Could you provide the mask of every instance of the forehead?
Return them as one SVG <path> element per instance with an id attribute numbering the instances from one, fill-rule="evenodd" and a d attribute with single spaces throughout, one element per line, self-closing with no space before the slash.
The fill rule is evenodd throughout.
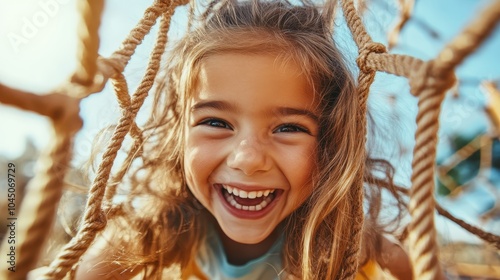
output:
<path id="1" fill-rule="evenodd" d="M 197 86 L 198 90 L 195 91 L 193 98 L 198 100 L 211 99 L 232 99 L 236 98 L 240 101 L 248 102 L 248 105 L 257 105 L 267 103 L 279 103 L 284 106 L 289 105 L 305 107 L 312 109 L 316 104 L 315 95 L 312 86 L 301 68 L 292 59 L 285 59 L 276 54 L 264 53 L 258 54 L 234 53 L 212 54 L 203 59 L 200 65 Z"/>

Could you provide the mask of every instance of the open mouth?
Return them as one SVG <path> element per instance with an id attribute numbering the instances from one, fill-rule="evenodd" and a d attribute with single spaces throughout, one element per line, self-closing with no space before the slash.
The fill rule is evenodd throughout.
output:
<path id="1" fill-rule="evenodd" d="M 256 215 L 258 216 L 265 215 L 275 203 L 283 190 L 275 189 L 266 189 L 255 191 L 247 191 L 239 189 L 229 185 L 221 184 L 219 187 L 220 193 L 226 203 L 226 207 L 234 214 L 238 216 L 248 216 L 248 217 Z"/>
<path id="2" fill-rule="evenodd" d="M 225 198 L 228 203 L 230 203 L 233 207 L 247 211 L 259 211 L 267 207 L 271 203 L 275 196 L 274 194 L 275 190 L 253 191 L 247 192 L 243 190 L 239 190 L 230 186 L 222 185 L 222 191 Z"/>

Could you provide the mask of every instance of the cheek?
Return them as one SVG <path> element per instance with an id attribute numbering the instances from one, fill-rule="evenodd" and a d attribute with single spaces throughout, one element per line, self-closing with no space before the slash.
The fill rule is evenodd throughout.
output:
<path id="1" fill-rule="evenodd" d="M 198 157 L 199 151 L 190 147 L 186 146 L 185 148 L 184 155 L 184 173 L 186 178 L 185 178 L 188 185 L 192 192 L 195 193 L 195 190 L 192 189 L 197 185 L 196 182 L 197 181 L 196 174 L 200 174 L 199 166 L 195 163 L 197 163 L 195 159 Z"/>
<path id="2" fill-rule="evenodd" d="M 208 193 L 209 186 L 208 184 L 210 176 L 217 167 L 218 163 L 220 162 L 217 151 L 210 142 L 199 138 L 195 133 L 190 135 L 188 134 L 186 138 L 186 142 L 184 154 L 184 170 L 187 184 L 193 193 L 201 193 L 205 194 Z"/>
<path id="3" fill-rule="evenodd" d="M 196 199 L 207 209 L 211 209 L 211 189 L 208 183 L 208 179 L 210 175 L 210 171 L 207 167 L 207 164 L 204 164 L 205 160 L 204 159 L 205 154 L 204 154 L 203 150 L 196 147 L 187 147 L 186 145 L 184 156 L 184 171 L 186 183 L 188 187 Z"/>
<path id="4" fill-rule="evenodd" d="M 207 169 L 209 162 L 207 162 L 207 150 L 203 144 L 203 142 L 201 142 L 197 139 L 198 138 L 188 134 L 186 138 L 186 143 L 184 149 L 184 170 L 186 175 L 186 179 L 190 188 L 193 188 L 197 186 L 203 178 L 207 176 L 206 174 L 208 171 Z"/>
<path id="5" fill-rule="evenodd" d="M 188 148 L 187 146 L 184 155 L 184 165 L 186 171 L 190 171 L 195 174 L 203 174 L 206 169 L 210 163 L 208 155 L 208 151 L 202 147 L 196 147 Z"/>
<path id="6" fill-rule="evenodd" d="M 301 177 L 310 179 L 312 173 L 316 168 L 316 161 L 317 145 L 316 141 L 312 141 L 306 145 L 299 146 L 293 153 L 290 153 L 290 156 L 294 157 L 292 162 L 293 162 L 294 166 L 298 173 L 297 175 Z"/>
<path id="7" fill-rule="evenodd" d="M 311 194 L 313 189 L 312 178 L 316 171 L 316 142 L 314 142 L 288 151 L 282 162 L 282 166 L 286 166 L 286 171 L 288 179 L 294 190 L 295 194 L 297 194 L 296 198 L 302 202 Z"/>
<path id="8" fill-rule="evenodd" d="M 310 196 L 313 190 L 313 185 L 312 178 L 315 171 L 315 157 L 308 155 L 309 158 L 307 158 L 297 167 L 296 178 L 298 190 L 299 191 L 302 202 L 306 200 L 306 198 Z"/>

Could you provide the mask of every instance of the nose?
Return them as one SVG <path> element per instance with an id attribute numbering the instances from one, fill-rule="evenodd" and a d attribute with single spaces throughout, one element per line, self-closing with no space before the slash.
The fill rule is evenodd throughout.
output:
<path id="1" fill-rule="evenodd" d="M 227 159 L 227 163 L 230 168 L 242 171 L 246 175 L 248 176 L 258 172 L 268 171 L 270 169 L 271 163 L 270 159 L 263 144 L 255 137 L 244 139 L 239 141 L 236 146 Z"/>

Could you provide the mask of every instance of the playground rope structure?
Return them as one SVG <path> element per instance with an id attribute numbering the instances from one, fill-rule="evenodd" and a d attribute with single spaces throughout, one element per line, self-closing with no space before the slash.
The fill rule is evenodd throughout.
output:
<path id="1" fill-rule="evenodd" d="M 175 7 L 188 4 L 188 0 L 157 0 L 144 12 L 144 16 L 123 42 L 121 48 L 106 59 L 98 55 L 99 40 L 98 33 L 104 1 L 78 0 L 82 18 L 80 26 L 79 66 L 70 80 L 52 93 L 41 96 L 11 88 L 0 84 L 0 102 L 49 117 L 52 121 L 55 141 L 39 159 L 42 167 L 31 181 L 27 195 L 19 213 L 18 228 L 18 253 L 15 273 L 8 272 L 5 261 L 0 264 L 0 279 L 24 279 L 35 266 L 55 215 L 57 204 L 61 197 L 64 176 L 72 156 L 71 147 L 73 136 L 83 126 L 78 114 L 80 101 L 91 94 L 101 91 L 109 79 L 113 83 L 122 114 L 100 163 L 96 177 L 89 190 L 87 202 L 81 225 L 76 235 L 60 252 L 51 264 L 42 279 L 62 279 L 70 273 L 101 230 L 106 226 L 106 222 L 115 212 L 111 201 L 116 191 L 116 185 L 124 176 L 130 163 L 136 156 L 143 139 L 142 131 L 135 121 L 136 116 L 153 86 L 167 42 L 167 33 Z M 432 60 L 424 61 L 410 56 L 389 54 L 384 45 L 373 41 L 365 29 L 360 16 L 352 0 L 341 0 L 343 12 L 359 51 L 356 62 L 360 70 L 358 78 L 358 91 L 361 109 L 357 118 L 366 133 L 366 107 L 370 86 L 374 79 L 376 72 L 380 71 L 408 78 L 411 92 L 418 100 L 417 126 L 412 166 L 412 185 L 410 190 L 403 189 L 399 190 L 410 195 L 409 210 L 411 217 L 409 228 L 409 250 L 414 272 L 414 279 L 443 279 L 444 275 L 438 261 L 438 248 L 434 223 L 434 210 L 500 249 L 500 237 L 482 230 L 454 217 L 435 202 L 434 195 L 435 161 L 440 108 L 446 92 L 455 82 L 454 69 L 487 38 L 500 19 L 500 1 L 494 1 Z M 135 93 L 131 96 L 123 73 L 136 48 L 156 23 L 161 18 L 159 31 L 144 75 Z M 351 228 L 350 246 L 345 259 L 347 264 L 342 275 L 342 279 L 353 279 L 356 273 L 361 240 L 363 209 L 363 183 L 361 178 L 352 189 L 351 198 L 356 200 L 352 207 L 359 216 Z M 131 150 L 118 172 L 110 178 L 113 165 L 126 135 L 130 135 L 136 148 Z M 3 257 L 9 253 L 9 246 L 4 239 L 0 252 Z M 405 6 L 401 26 L 408 18 L 412 6 Z M 363 154 L 365 140 L 359 144 Z"/>

